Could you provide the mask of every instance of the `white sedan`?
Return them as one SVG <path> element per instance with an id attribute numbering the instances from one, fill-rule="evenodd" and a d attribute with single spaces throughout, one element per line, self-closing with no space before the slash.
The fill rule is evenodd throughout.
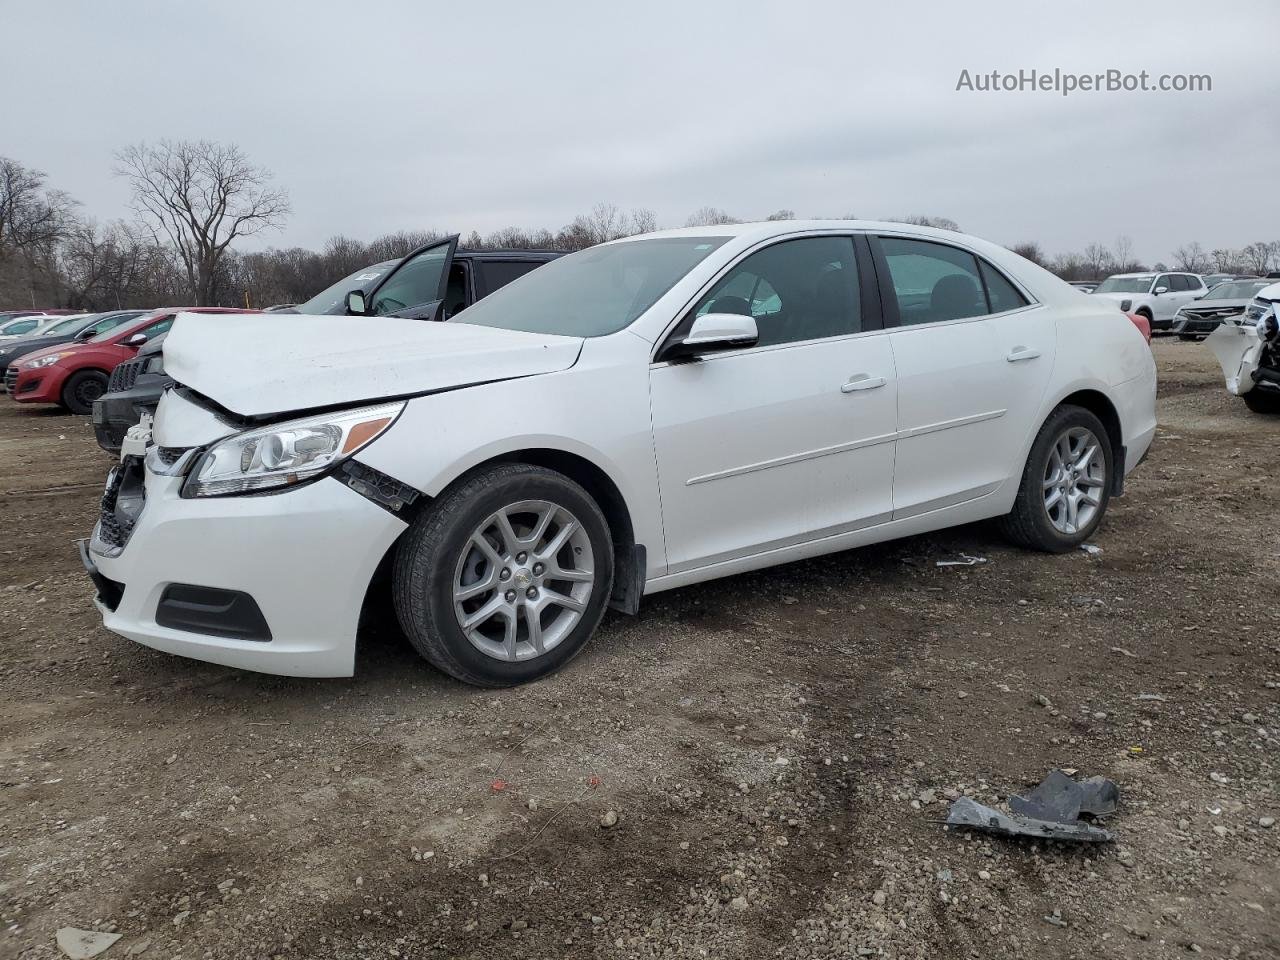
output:
<path id="1" fill-rule="evenodd" d="M 158 649 L 232 666 L 287 675 L 351 675 L 362 609 L 391 604 L 410 641 L 434 666 L 464 681 L 497 687 L 535 679 L 565 664 L 586 644 L 608 606 L 634 612 L 644 594 L 991 517 L 1027 548 L 1070 551 L 1092 535 L 1155 434 L 1155 367 L 1147 343 L 1124 314 L 999 246 L 958 233 L 864 221 L 793 221 L 675 230 L 612 242 L 548 263 L 442 324 L 395 318 L 180 315 L 164 347 L 165 369 L 177 383 L 161 400 L 145 457 L 126 457 L 108 481 L 100 520 L 82 552 L 108 629 Z M 410 261 L 386 277 L 425 301 L 446 283 L 436 263 Z"/>

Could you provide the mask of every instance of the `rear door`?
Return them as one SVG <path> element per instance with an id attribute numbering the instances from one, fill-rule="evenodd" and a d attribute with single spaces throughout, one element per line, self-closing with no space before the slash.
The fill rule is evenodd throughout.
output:
<path id="1" fill-rule="evenodd" d="M 393 316 L 415 318 L 434 318 L 446 295 L 451 268 L 458 241 L 458 234 L 424 246 L 406 256 L 375 288 L 368 299 L 368 313 L 377 316 Z"/>
<path id="2" fill-rule="evenodd" d="M 937 241 L 884 235 L 873 241 L 898 380 L 897 447 L 892 496 L 894 520 L 925 513 L 988 495 L 1021 469 L 1018 458 L 1034 423 L 1055 357 L 1056 333 L 1048 311 L 1038 305 L 990 263 L 967 250 Z"/>

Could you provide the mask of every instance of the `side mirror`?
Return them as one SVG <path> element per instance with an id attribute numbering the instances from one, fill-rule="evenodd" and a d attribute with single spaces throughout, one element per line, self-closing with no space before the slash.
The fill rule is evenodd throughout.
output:
<path id="1" fill-rule="evenodd" d="M 126 346 L 136 347 L 140 347 L 148 341 L 148 336 L 144 333 L 136 333 L 128 338 L 126 342 Z"/>
<path id="2" fill-rule="evenodd" d="M 1153 293 L 1155 295 L 1161 295 L 1168 292 L 1168 287 L 1162 285 L 1154 288 Z"/>
<path id="3" fill-rule="evenodd" d="M 736 314 L 718 313 L 709 313 L 695 319 L 688 333 L 682 340 L 669 344 L 660 359 L 665 360 L 687 359 L 706 354 L 755 345 L 758 341 L 758 328 L 754 317 Z"/>
<path id="4" fill-rule="evenodd" d="M 353 290 L 348 293 L 346 297 L 346 307 L 348 315 L 365 315 L 367 311 L 367 307 L 365 297 L 363 291 L 359 290 Z"/>

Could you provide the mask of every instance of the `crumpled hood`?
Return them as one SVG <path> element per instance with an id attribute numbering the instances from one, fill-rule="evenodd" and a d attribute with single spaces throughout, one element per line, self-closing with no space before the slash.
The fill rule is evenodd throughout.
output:
<path id="1" fill-rule="evenodd" d="M 583 342 L 581 338 L 534 334 L 452 322 L 434 322 L 402 318 L 265 314 L 251 315 L 179 314 L 162 347 L 166 374 L 239 416 L 257 417 L 424 393 L 564 370 L 575 364 Z"/>

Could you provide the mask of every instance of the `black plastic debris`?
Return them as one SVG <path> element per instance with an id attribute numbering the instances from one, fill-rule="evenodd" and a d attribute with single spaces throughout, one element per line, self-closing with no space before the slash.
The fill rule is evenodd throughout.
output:
<path id="1" fill-rule="evenodd" d="M 1114 838 L 1110 832 L 1081 819 L 1103 817 L 1115 812 L 1119 799 L 1119 788 L 1114 781 L 1099 776 L 1078 781 L 1056 768 L 1027 796 L 1010 796 L 1008 802 L 1013 814 L 1007 814 L 979 803 L 968 797 L 961 797 L 952 804 L 946 822 L 949 826 L 963 827 L 996 834 L 1089 843 L 1111 842 Z"/>

